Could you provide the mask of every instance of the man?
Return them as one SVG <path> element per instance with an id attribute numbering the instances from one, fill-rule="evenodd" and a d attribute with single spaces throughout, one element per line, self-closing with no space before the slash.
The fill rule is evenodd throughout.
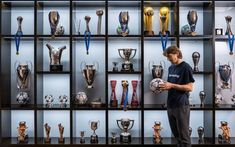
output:
<path id="1" fill-rule="evenodd" d="M 167 82 L 163 82 L 165 83 L 160 85 L 161 90 L 168 90 L 167 108 L 167 112 L 170 126 L 173 134 L 177 140 L 178 144 L 176 145 L 179 147 L 191 147 L 191 141 L 189 133 L 189 132 L 190 109 L 188 97 L 189 99 L 189 92 L 191 92 L 193 88 L 193 82 L 195 81 L 193 77 L 193 71 L 189 64 L 182 60 L 182 54 L 179 48 L 175 46 L 169 46 L 164 52 L 164 56 L 166 56 L 168 60 L 172 63 L 168 70 L 168 78 Z"/>

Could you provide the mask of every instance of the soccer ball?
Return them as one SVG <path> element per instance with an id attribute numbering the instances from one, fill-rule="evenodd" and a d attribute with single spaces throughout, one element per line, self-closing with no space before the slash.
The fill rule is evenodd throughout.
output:
<path id="1" fill-rule="evenodd" d="M 28 93 L 24 92 L 19 92 L 16 97 L 17 102 L 20 104 L 25 104 L 29 103 L 30 100 L 29 97 Z"/>
<path id="2" fill-rule="evenodd" d="M 155 93 L 160 93 L 163 91 L 161 90 L 160 89 L 159 84 L 161 84 L 165 82 L 163 80 L 159 78 L 156 78 L 154 79 L 150 82 L 150 90 Z"/>
<path id="3" fill-rule="evenodd" d="M 67 100 L 68 102 L 68 97 L 65 95 L 60 95 L 59 98 L 59 100 L 61 104 L 66 104 Z"/>

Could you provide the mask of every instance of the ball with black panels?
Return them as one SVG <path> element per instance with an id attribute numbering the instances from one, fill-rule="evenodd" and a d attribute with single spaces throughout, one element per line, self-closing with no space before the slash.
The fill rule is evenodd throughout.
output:
<path id="1" fill-rule="evenodd" d="M 150 83 L 150 90 L 154 93 L 161 93 L 162 91 L 160 88 L 160 84 L 163 84 L 164 82 L 165 81 L 160 78 L 157 78 L 153 79 Z"/>

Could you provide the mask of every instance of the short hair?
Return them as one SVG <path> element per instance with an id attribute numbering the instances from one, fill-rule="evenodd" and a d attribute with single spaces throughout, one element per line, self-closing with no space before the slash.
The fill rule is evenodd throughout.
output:
<path id="1" fill-rule="evenodd" d="M 178 58 L 182 59 L 183 58 L 181 50 L 176 46 L 172 45 L 174 46 L 171 46 L 167 47 L 163 54 L 163 55 L 167 57 L 169 54 L 178 54 Z"/>

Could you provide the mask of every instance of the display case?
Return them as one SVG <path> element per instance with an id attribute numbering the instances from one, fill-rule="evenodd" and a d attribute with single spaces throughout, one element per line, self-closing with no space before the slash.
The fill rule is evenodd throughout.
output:
<path id="1" fill-rule="evenodd" d="M 193 146 L 234 146 L 235 142 L 234 121 L 235 96 L 234 85 L 234 54 L 233 45 L 234 37 L 233 32 L 235 28 L 234 22 L 235 2 L 229 1 L 208 0 L 204 1 L 170 0 L 159 1 L 149 0 L 47 0 L 30 0 L 26 1 L 2 0 L 0 12 L 0 82 L 0 146 L 59 146 L 121 146 L 125 145 L 152 146 L 175 146 L 177 142 L 171 131 L 167 116 L 167 90 L 156 94 L 150 90 L 150 82 L 156 78 L 167 80 L 170 63 L 163 54 L 166 46 L 177 45 L 183 53 L 183 59 L 194 69 L 193 74 L 195 81 L 193 90 L 190 94 L 189 99 L 191 112 L 190 117 L 191 141 Z M 230 137 L 227 141 L 220 138 L 225 132 L 221 130 L 225 128 Z M 161 75 L 155 75 L 151 72 L 157 68 L 161 68 Z M 154 139 L 155 133 L 160 133 L 161 137 L 159 140 Z M 156 132 L 155 127 L 159 127 L 160 131 Z"/>

